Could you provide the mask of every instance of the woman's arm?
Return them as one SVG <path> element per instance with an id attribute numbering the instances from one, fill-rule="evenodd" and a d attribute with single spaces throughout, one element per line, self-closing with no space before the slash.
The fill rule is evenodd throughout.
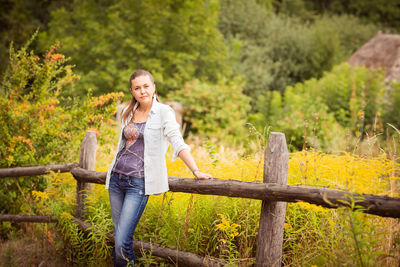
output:
<path id="1" fill-rule="evenodd" d="M 195 162 L 188 149 L 182 149 L 179 153 L 178 155 L 184 162 L 187 166 L 192 172 L 196 178 L 201 179 L 211 179 L 213 178 L 212 175 L 199 171 Z"/>
<path id="2" fill-rule="evenodd" d="M 165 136 L 166 136 L 174 151 L 173 160 L 174 161 L 178 155 L 182 159 L 187 166 L 192 172 L 196 178 L 201 179 L 212 179 L 213 177 L 209 174 L 203 173 L 198 169 L 196 164 L 193 158 L 190 153 L 190 148 L 184 141 L 180 132 L 179 125 L 176 121 L 175 116 L 173 109 L 167 106 L 165 110 L 161 113 L 163 120 L 163 132 Z"/>

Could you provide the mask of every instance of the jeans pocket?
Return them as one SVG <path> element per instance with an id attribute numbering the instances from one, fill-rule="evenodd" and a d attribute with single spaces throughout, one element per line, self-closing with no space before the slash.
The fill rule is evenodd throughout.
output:
<path id="1" fill-rule="evenodd" d="M 119 179 L 118 174 L 112 173 L 114 174 L 111 174 L 109 186 L 111 188 L 118 188 L 119 184 Z"/>
<path id="2" fill-rule="evenodd" d="M 144 195 L 144 182 L 142 178 L 137 178 L 129 177 L 127 183 L 130 188 L 138 190 L 138 193 L 142 195 L 143 193 Z"/>

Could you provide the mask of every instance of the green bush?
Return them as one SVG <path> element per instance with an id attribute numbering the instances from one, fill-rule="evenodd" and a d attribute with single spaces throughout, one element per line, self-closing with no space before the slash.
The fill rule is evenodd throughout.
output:
<path id="1" fill-rule="evenodd" d="M 248 97 L 243 94 L 241 90 L 241 81 L 238 79 L 228 81 L 221 81 L 216 85 L 207 83 L 203 83 L 197 80 L 191 82 L 187 82 L 183 89 L 171 93 L 168 98 L 181 102 L 184 108 L 183 116 L 184 120 L 187 124 L 188 129 L 193 133 L 209 137 L 215 137 L 226 142 L 231 143 L 236 139 L 242 139 L 245 135 L 245 119 L 249 101 Z"/>
<path id="2" fill-rule="evenodd" d="M 325 74 L 318 82 L 315 89 L 316 93 L 320 96 L 322 100 L 329 108 L 329 112 L 333 113 L 340 124 L 345 127 L 349 127 L 356 136 L 360 136 L 367 131 L 372 132 L 379 132 L 382 128 L 381 122 L 382 107 L 385 90 L 384 77 L 383 73 L 379 70 L 375 71 L 371 71 L 364 67 L 352 67 L 346 63 L 337 66 L 330 72 Z"/>
<path id="3" fill-rule="evenodd" d="M 365 133 L 370 136 L 382 132 L 384 122 L 388 119 L 393 119 L 397 111 L 395 107 L 397 89 L 392 90 L 393 96 L 393 105 L 386 105 L 386 115 L 382 119 L 385 91 L 384 74 L 379 70 L 371 71 L 363 67 L 351 67 L 346 62 L 333 68 L 331 72 L 326 72 L 320 80 L 312 79 L 302 83 L 287 87 L 283 96 L 277 92 L 269 92 L 259 99 L 256 107 L 259 112 L 249 116 L 249 120 L 259 129 L 267 125 L 271 126 L 273 131 L 283 131 L 288 137 L 288 142 L 296 148 L 301 149 L 304 145 L 328 149 L 336 146 L 333 144 L 345 140 L 345 129 L 349 129 L 356 137 L 362 138 Z"/>
<path id="4" fill-rule="evenodd" d="M 396 127 L 398 129 L 400 129 L 400 82 L 390 82 L 387 87 L 386 96 L 384 102 L 383 115 L 383 119 L 385 123 L 389 123 Z"/>
<path id="5" fill-rule="evenodd" d="M 294 87 L 287 86 L 283 98 L 280 93 L 275 91 L 269 92 L 262 98 L 260 98 L 259 106 L 264 105 L 263 113 L 259 113 L 249 116 L 249 121 L 253 124 L 260 130 L 266 125 L 271 127 L 271 131 L 277 131 L 285 133 L 289 149 L 292 150 L 300 150 L 307 147 L 324 148 L 331 148 L 333 140 L 336 140 L 335 136 L 339 138 L 342 137 L 343 129 L 336 121 L 333 115 L 328 112 L 328 108 L 318 96 L 315 96 L 314 92 L 310 90 L 317 81 L 313 79 L 302 84 L 298 84 Z"/>
<path id="6" fill-rule="evenodd" d="M 122 97 L 121 92 L 98 97 L 89 97 L 85 102 L 81 102 L 77 99 L 63 98 L 59 96 L 66 85 L 77 80 L 78 76 L 74 74 L 64 55 L 56 52 L 58 45 L 52 46 L 41 58 L 28 48 L 29 43 L 19 51 L 10 48 L 10 64 L 1 85 L 0 98 L 0 129 L 0 140 L 2 144 L 0 148 L 0 168 L 9 167 L 65 163 L 78 160 L 80 143 L 86 131 L 91 128 L 101 133 L 100 140 L 104 140 L 109 132 L 103 130 L 104 123 L 111 123 L 110 116 L 114 110 L 113 101 Z M 0 180 L 0 212 L 8 213 L 34 212 L 29 202 L 31 190 L 43 190 L 46 185 L 45 180 L 39 177 L 33 177 L 27 178 L 22 177 L 18 178 L 8 178 Z"/>
<path id="7" fill-rule="evenodd" d="M 339 61 L 334 64 L 336 64 L 346 60 L 358 49 L 377 34 L 380 28 L 378 26 L 371 23 L 366 23 L 362 22 L 359 18 L 351 15 L 329 15 L 325 14 L 314 21 L 312 27 L 315 28 L 320 29 L 319 33 L 321 34 L 320 38 L 324 36 L 327 37 L 327 40 L 333 38 L 330 36 L 326 36 L 330 33 L 334 35 L 338 39 L 340 47 L 337 55 L 336 56 Z"/>

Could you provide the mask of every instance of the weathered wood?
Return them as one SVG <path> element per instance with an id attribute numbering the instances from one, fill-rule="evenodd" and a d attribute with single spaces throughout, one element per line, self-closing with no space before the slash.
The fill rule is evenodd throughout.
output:
<path id="1" fill-rule="evenodd" d="M 22 222 L 27 222 L 48 223 L 52 223 L 57 222 L 57 220 L 53 218 L 51 217 L 53 216 L 41 215 L 28 215 L 8 214 L 0 214 L 0 221 Z"/>
<path id="2" fill-rule="evenodd" d="M 282 252 L 283 237 L 286 208 L 286 202 L 280 202 L 263 200 L 261 208 L 258 236 L 258 242 L 256 256 L 256 266 L 263 266 L 267 267 L 274 266 L 281 266 Z M 288 167 L 289 155 L 286 143 L 285 135 L 281 133 L 271 132 L 265 152 L 264 157 L 264 166 L 263 183 L 274 183 L 282 185 L 287 185 L 288 179 Z"/>
<path id="3" fill-rule="evenodd" d="M 225 264 L 219 260 L 213 259 L 209 257 L 204 257 L 193 253 L 182 251 L 175 249 L 163 246 L 156 244 L 143 241 L 133 240 L 133 246 L 136 252 L 143 254 L 143 252 L 150 253 L 154 256 L 161 257 L 170 260 L 174 264 L 178 266 L 224 266 Z M 84 233 L 90 233 L 92 228 L 91 224 L 83 221 L 77 218 L 73 218 L 73 220 Z M 110 243 L 114 243 L 114 237 L 112 233 L 108 233 L 107 238 L 109 239 Z"/>
<path id="4" fill-rule="evenodd" d="M 93 131 L 87 131 L 81 146 L 80 157 L 80 162 L 79 164 L 81 168 L 93 171 L 95 170 L 96 157 L 97 143 L 96 133 Z M 77 198 L 76 217 L 82 218 L 84 210 L 84 204 L 88 195 L 92 192 L 92 185 L 81 181 L 77 181 Z"/>
<path id="5" fill-rule="evenodd" d="M 367 209 L 366 213 L 372 214 L 384 217 L 400 218 L 400 199 L 387 196 L 382 196 L 367 194 L 358 194 L 345 191 L 314 187 L 287 185 L 280 185 L 271 183 L 265 184 L 260 183 L 244 182 L 236 180 L 222 180 L 218 179 L 208 180 L 199 180 L 188 178 L 175 177 L 171 176 L 169 180 L 170 191 L 179 192 L 247 198 L 254 199 L 275 201 L 296 202 L 302 201 L 322 206 L 328 208 L 337 208 L 343 206 L 348 206 L 344 203 L 350 203 L 352 198 L 357 200 L 357 204 Z M 10 177 L 37 175 L 48 173 L 50 170 L 55 171 L 66 172 L 70 171 L 77 180 L 82 182 L 89 183 L 105 184 L 106 172 L 89 171 L 78 167 L 77 163 L 69 163 L 71 164 L 50 165 L 27 167 L 21 167 L 2 169 L 0 171 L 5 170 L 5 176 Z M 24 171 L 30 169 L 31 167 L 33 171 Z"/>
<path id="6" fill-rule="evenodd" d="M 364 212 L 371 214 L 386 217 L 400 218 L 400 198 L 367 194 L 357 194 L 346 191 L 315 187 L 288 185 L 282 185 L 271 183 L 262 183 L 246 182 L 234 180 L 223 180 L 219 179 L 205 180 L 200 180 L 189 178 L 174 177 L 170 175 L 169 180 L 170 191 L 178 192 L 236 197 L 274 201 L 297 202 L 301 201 L 322 206 L 328 208 L 336 208 L 344 206 L 353 199 L 357 200 L 357 204 L 368 209 Z M 102 172 L 88 171 L 81 168 L 76 168 L 70 171 L 77 180 L 94 183 L 105 184 L 106 172 Z"/>
<path id="7" fill-rule="evenodd" d="M 326 208 L 336 208 L 346 206 L 350 206 L 345 203 L 350 203 L 353 199 L 357 200 L 357 205 L 361 206 L 367 209 L 365 213 L 377 215 L 384 217 L 400 218 L 400 198 L 367 194 L 359 194 L 346 191 L 314 187 L 287 185 L 254 183 L 231 180 L 221 180 L 217 179 L 209 180 L 198 180 L 187 178 L 169 177 L 169 182 L 170 190 L 176 192 L 192 193 L 210 195 L 216 195 L 256 199 L 274 201 L 297 202 L 303 201 L 308 203 L 322 206 Z"/>
<path id="8" fill-rule="evenodd" d="M 170 260 L 174 265 L 179 266 L 186 266 L 190 267 L 195 266 L 225 266 L 225 263 L 222 262 L 207 256 L 204 257 L 193 253 L 182 251 L 152 243 L 141 241 L 135 240 L 133 243 L 134 249 L 140 253 L 142 250 L 149 253 L 153 256 L 161 257 Z"/>
<path id="9" fill-rule="evenodd" d="M 238 180 L 222 180 L 218 179 L 208 180 L 198 180 L 190 178 L 169 177 L 169 185 L 171 191 L 209 195 L 215 195 L 263 200 L 293 202 L 298 202 L 302 201 L 328 208 L 337 208 L 343 206 L 349 206 L 344 203 L 350 203 L 352 199 L 358 200 L 356 204 L 368 209 L 365 213 L 386 217 L 400 218 L 400 198 L 367 194 L 358 194 L 345 191 L 314 187 L 288 185 L 268 184 L 237 181 Z M 80 179 L 86 182 L 101 184 L 105 184 L 106 172 L 87 171 L 80 168 L 76 168 L 70 171 L 75 175 L 78 180 Z"/>
<path id="10" fill-rule="evenodd" d="M 71 172 L 75 179 L 80 182 L 87 183 L 105 184 L 106 176 L 107 173 L 105 172 L 90 171 L 79 167 L 72 169 Z"/>
<path id="11" fill-rule="evenodd" d="M 74 168 L 79 167 L 78 163 L 70 163 L 66 164 L 60 164 L 48 165 L 38 166 L 22 167 L 8 168 L 4 168 L 0 169 L 0 178 L 9 177 L 10 177 L 33 176 L 45 174 L 49 173 L 50 171 L 59 172 L 69 172 Z"/>

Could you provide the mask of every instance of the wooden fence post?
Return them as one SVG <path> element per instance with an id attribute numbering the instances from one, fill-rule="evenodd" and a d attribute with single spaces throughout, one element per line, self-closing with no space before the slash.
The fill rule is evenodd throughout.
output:
<path id="1" fill-rule="evenodd" d="M 80 153 L 80 160 L 79 164 L 81 168 L 94 171 L 95 169 L 96 158 L 97 142 L 96 133 L 93 131 L 87 131 L 85 136 L 82 142 Z M 84 204 L 88 195 L 88 194 L 92 192 L 92 184 L 88 183 L 81 182 L 77 180 L 77 195 L 76 202 L 77 200 L 76 215 L 77 218 L 83 218 Z"/>
<path id="2" fill-rule="evenodd" d="M 281 266 L 283 236 L 286 207 L 286 202 L 262 201 L 261 211 L 258 235 L 258 240 L 256 256 L 256 266 Z M 264 157 L 264 169 L 263 182 L 268 183 L 287 184 L 288 180 L 288 165 L 289 155 L 286 143 L 285 135 L 283 133 L 271 132 L 265 152 Z"/>

